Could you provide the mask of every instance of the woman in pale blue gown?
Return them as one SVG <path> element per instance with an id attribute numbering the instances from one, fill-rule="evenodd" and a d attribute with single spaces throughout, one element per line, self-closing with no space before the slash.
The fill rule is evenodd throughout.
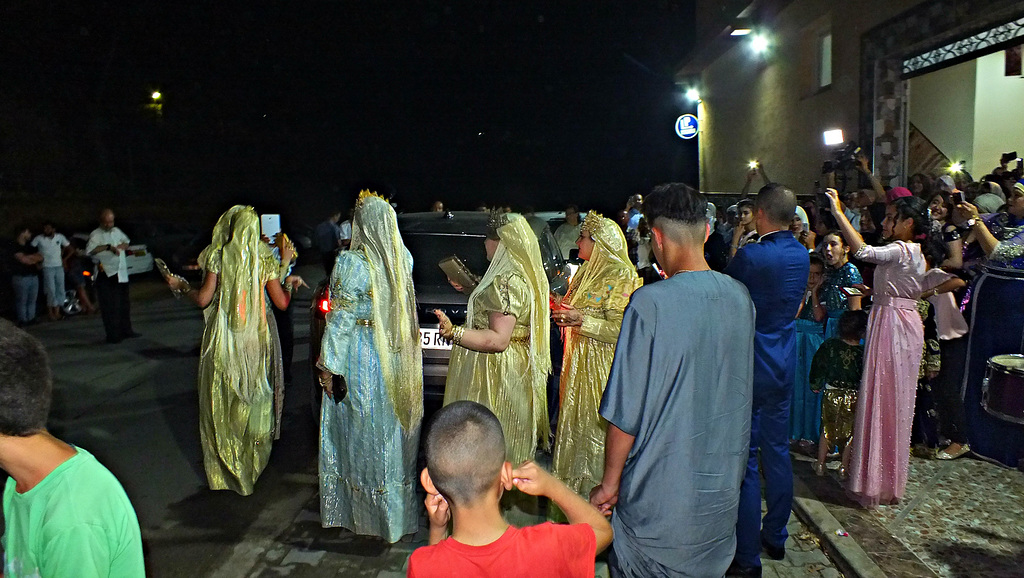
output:
<path id="1" fill-rule="evenodd" d="M 357 534 L 378 536 L 392 543 L 417 530 L 420 507 L 416 494 L 416 459 L 422 414 L 422 362 L 411 272 L 413 259 L 401 241 L 394 211 L 383 198 L 363 192 L 355 209 L 351 250 L 340 252 L 330 279 L 330 311 L 327 315 L 319 365 L 325 390 L 322 401 L 319 463 L 321 522 L 324 527 L 343 527 Z M 329 373 L 343 377 L 348 394 L 335 401 Z"/>

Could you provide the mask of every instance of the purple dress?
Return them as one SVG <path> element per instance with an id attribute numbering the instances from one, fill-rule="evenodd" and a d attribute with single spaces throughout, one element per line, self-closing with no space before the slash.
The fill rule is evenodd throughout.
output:
<path id="1" fill-rule="evenodd" d="M 852 458 L 847 489 L 858 502 L 867 507 L 898 502 L 904 492 L 907 479 L 911 433 L 919 368 L 924 340 L 922 320 L 916 309 L 916 300 L 920 294 L 935 287 L 952 276 L 938 268 L 929 270 L 918 244 L 898 241 L 882 247 L 862 246 L 855 256 L 859 259 L 876 265 L 871 310 L 869 315 L 863 373 L 857 407 L 852 444 Z"/>

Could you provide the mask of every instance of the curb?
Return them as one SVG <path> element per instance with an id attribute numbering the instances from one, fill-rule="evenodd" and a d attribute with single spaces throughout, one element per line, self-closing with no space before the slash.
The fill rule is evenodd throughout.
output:
<path id="1" fill-rule="evenodd" d="M 806 526 L 819 537 L 822 548 L 845 576 L 863 578 L 883 578 L 887 576 L 854 539 L 848 536 L 837 535 L 836 531 L 842 531 L 842 526 L 839 522 L 817 498 L 799 477 L 794 477 L 794 488 L 793 511 Z"/>

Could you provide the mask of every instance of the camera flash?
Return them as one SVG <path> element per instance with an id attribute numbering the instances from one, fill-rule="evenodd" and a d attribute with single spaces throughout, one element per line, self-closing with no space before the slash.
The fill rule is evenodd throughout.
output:
<path id="1" fill-rule="evenodd" d="M 954 173 L 958 173 L 962 171 L 963 169 L 963 163 L 961 162 L 955 162 L 951 164 L 949 168 L 949 172 Z"/>
<path id="2" fill-rule="evenodd" d="M 844 141 L 843 131 L 840 129 L 835 129 L 831 130 L 827 130 L 823 132 L 823 138 L 825 146 L 834 146 L 841 145 Z"/>

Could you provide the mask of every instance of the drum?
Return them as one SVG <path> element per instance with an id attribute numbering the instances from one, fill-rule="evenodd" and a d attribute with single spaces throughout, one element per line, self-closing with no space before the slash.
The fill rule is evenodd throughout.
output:
<path id="1" fill-rule="evenodd" d="M 1005 354 L 991 357 L 987 363 L 986 374 L 982 384 L 982 405 L 988 413 L 999 419 L 1024 425 L 1024 355 L 1018 354 Z"/>

